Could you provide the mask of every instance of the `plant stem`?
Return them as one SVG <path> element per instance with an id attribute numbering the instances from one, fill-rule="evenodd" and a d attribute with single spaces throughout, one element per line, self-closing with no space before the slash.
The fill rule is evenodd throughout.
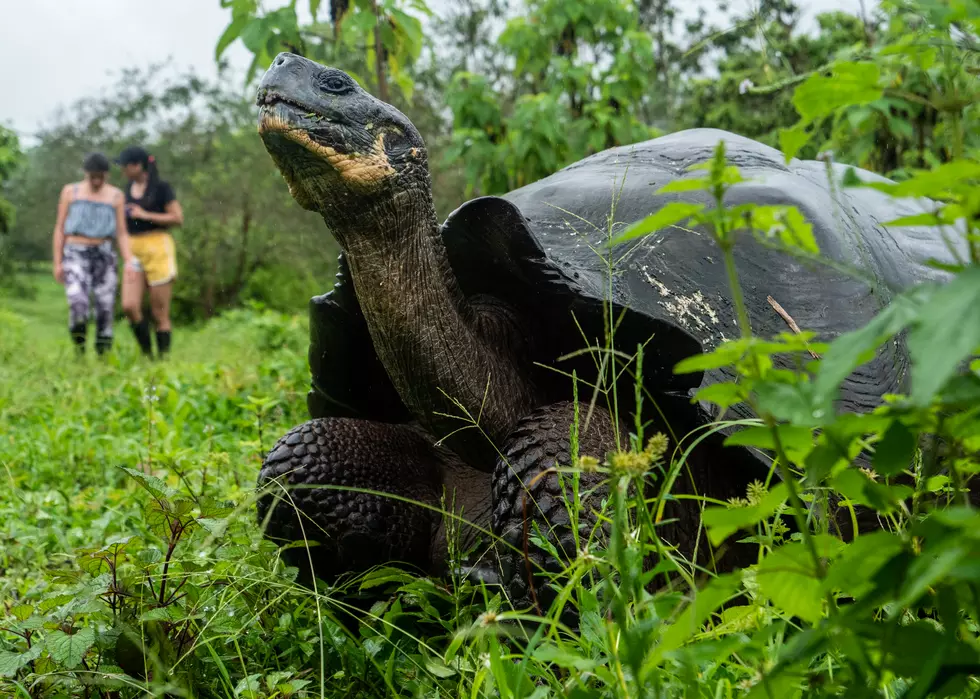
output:
<path id="1" fill-rule="evenodd" d="M 789 462 L 782 444 L 777 425 L 772 416 L 758 409 L 757 405 L 750 399 L 754 411 L 762 416 L 766 425 L 772 433 L 777 457 L 777 469 L 782 480 L 786 485 L 796 524 L 813 559 L 818 576 L 822 579 L 826 572 L 812 536 L 806 524 L 802 502 L 796 489 L 796 483 L 788 468 Z M 752 336 L 752 330 L 739 282 L 732 249 L 734 244 L 730 241 L 722 242 L 723 238 L 719 233 L 718 240 L 722 253 L 742 338 L 748 341 Z M 758 378 L 761 373 L 757 357 L 753 354 L 751 360 Z"/>

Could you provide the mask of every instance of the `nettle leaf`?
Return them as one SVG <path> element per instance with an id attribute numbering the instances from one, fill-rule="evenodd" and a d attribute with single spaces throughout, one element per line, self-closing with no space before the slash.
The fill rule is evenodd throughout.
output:
<path id="1" fill-rule="evenodd" d="M 169 487 L 162 480 L 155 476 L 127 467 L 121 467 L 125 472 L 152 495 L 156 498 L 167 499 L 176 497 L 177 492 Z"/>
<path id="2" fill-rule="evenodd" d="M 698 390 L 693 397 L 693 401 L 705 401 L 713 403 L 724 410 L 747 399 L 748 392 L 745 386 L 731 382 L 719 382 L 721 383 L 710 384 Z"/>
<path id="3" fill-rule="evenodd" d="M 756 571 L 756 579 L 761 593 L 775 606 L 787 614 L 801 618 L 812 624 L 817 624 L 823 615 L 823 603 L 824 595 L 810 551 L 803 542 L 794 542 L 777 548 L 758 564 Z M 843 546 L 843 542 L 831 537 L 815 537 L 818 541 L 818 555 L 835 555 Z"/>
<path id="4" fill-rule="evenodd" d="M 787 164 L 795 158 L 799 152 L 812 138 L 813 132 L 808 130 L 809 123 L 805 120 L 800 122 L 793 127 L 788 129 L 780 129 L 779 133 L 780 147 L 784 155 Z"/>
<path id="5" fill-rule="evenodd" d="M 72 669 L 80 664 L 85 654 L 93 644 L 95 640 L 95 630 L 91 627 L 86 627 L 71 635 L 59 630 L 54 631 L 47 635 L 44 642 L 45 647 L 55 662 L 67 669 Z"/>
<path id="6" fill-rule="evenodd" d="M 836 476 L 833 480 L 833 487 L 850 500 L 858 504 L 869 507 L 882 514 L 889 514 L 900 509 L 903 501 L 912 496 L 913 492 L 912 488 L 902 485 L 889 485 L 881 484 L 871 480 L 867 475 L 855 468 L 849 468 Z"/>
<path id="7" fill-rule="evenodd" d="M 880 67 L 874 62 L 854 62 L 852 63 L 838 63 L 832 67 L 830 76 L 815 73 L 795 89 L 792 101 L 797 110 L 803 118 L 810 121 L 830 116 L 840 108 L 869 103 L 882 98 L 883 91 L 879 84 L 881 76 Z"/>
<path id="8" fill-rule="evenodd" d="M 0 651 L 0 677 L 13 677 L 25 666 L 39 657 L 43 649 L 43 644 L 37 643 L 28 650 L 22 653 L 7 651 Z"/>
<path id="9" fill-rule="evenodd" d="M 934 292 L 929 300 L 923 304 L 916 320 L 908 335 L 908 349 L 913 363 L 911 375 L 911 399 L 917 406 L 924 407 L 931 403 L 935 395 L 955 373 L 959 364 L 980 346 L 980 267 L 971 267 Z"/>
<path id="10" fill-rule="evenodd" d="M 869 590 L 878 571 L 903 550 L 905 544 L 899 536 L 890 532 L 879 531 L 861 535 L 846 547 L 841 556 L 828 567 L 824 584 L 827 591 L 838 589 L 855 598 Z"/>
<path id="11" fill-rule="evenodd" d="M 610 247 L 618 245 L 631 240 L 649 235 L 665 228 L 687 220 L 701 212 L 704 208 L 704 204 L 696 204 L 684 202 L 670 202 L 655 213 L 648 216 L 643 219 L 632 224 L 621 234 L 609 242 Z"/>
<path id="12" fill-rule="evenodd" d="M 788 491 L 784 483 L 780 483 L 775 486 L 756 504 L 742 507 L 706 507 L 702 514 L 702 522 L 707 529 L 710 542 L 713 546 L 717 546 L 738 530 L 753 527 L 759 522 L 773 515 L 776 511 L 788 498 Z"/>
<path id="13" fill-rule="evenodd" d="M 890 425 L 880 441 L 876 445 L 872 466 L 876 473 L 886 476 L 895 475 L 910 467 L 916 448 L 916 437 L 904 424 L 897 420 Z"/>

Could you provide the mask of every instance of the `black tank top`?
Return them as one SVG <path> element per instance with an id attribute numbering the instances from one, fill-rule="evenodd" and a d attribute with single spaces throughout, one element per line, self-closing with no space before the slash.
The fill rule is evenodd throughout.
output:
<path id="1" fill-rule="evenodd" d="M 132 182 L 128 184 L 125 190 L 126 204 L 136 204 L 149 213 L 166 213 L 166 206 L 175 199 L 175 192 L 168 182 L 159 179 L 154 187 L 148 187 L 140 199 L 134 198 L 131 193 Z M 130 235 L 138 235 L 153 230 L 157 230 L 164 227 L 153 222 L 141 219 L 130 218 L 127 207 L 126 220 L 127 229 Z"/>

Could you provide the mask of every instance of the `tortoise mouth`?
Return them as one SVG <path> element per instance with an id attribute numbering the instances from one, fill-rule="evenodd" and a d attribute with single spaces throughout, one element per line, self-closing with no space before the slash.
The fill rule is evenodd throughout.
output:
<path id="1" fill-rule="evenodd" d="M 280 92 L 263 88 L 258 93 L 256 101 L 259 107 L 259 133 L 275 132 L 286 133 L 293 131 L 305 132 L 312 140 L 336 148 L 345 144 L 340 131 L 342 127 L 317 111 L 317 109 L 294 97 L 286 95 Z"/>

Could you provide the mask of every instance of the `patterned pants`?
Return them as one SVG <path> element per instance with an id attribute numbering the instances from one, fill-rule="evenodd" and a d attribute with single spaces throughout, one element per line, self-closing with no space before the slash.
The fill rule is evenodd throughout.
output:
<path id="1" fill-rule="evenodd" d="M 113 335 L 113 318 L 117 281 L 116 256 L 110 240 L 97 245 L 82 245 L 69 243 L 64 246 L 63 261 L 66 294 L 69 306 L 69 329 L 79 350 L 84 351 L 87 324 L 90 315 L 94 316 L 96 327 L 96 350 L 100 355 L 111 347 Z M 90 305 L 90 295 L 94 301 Z"/>

